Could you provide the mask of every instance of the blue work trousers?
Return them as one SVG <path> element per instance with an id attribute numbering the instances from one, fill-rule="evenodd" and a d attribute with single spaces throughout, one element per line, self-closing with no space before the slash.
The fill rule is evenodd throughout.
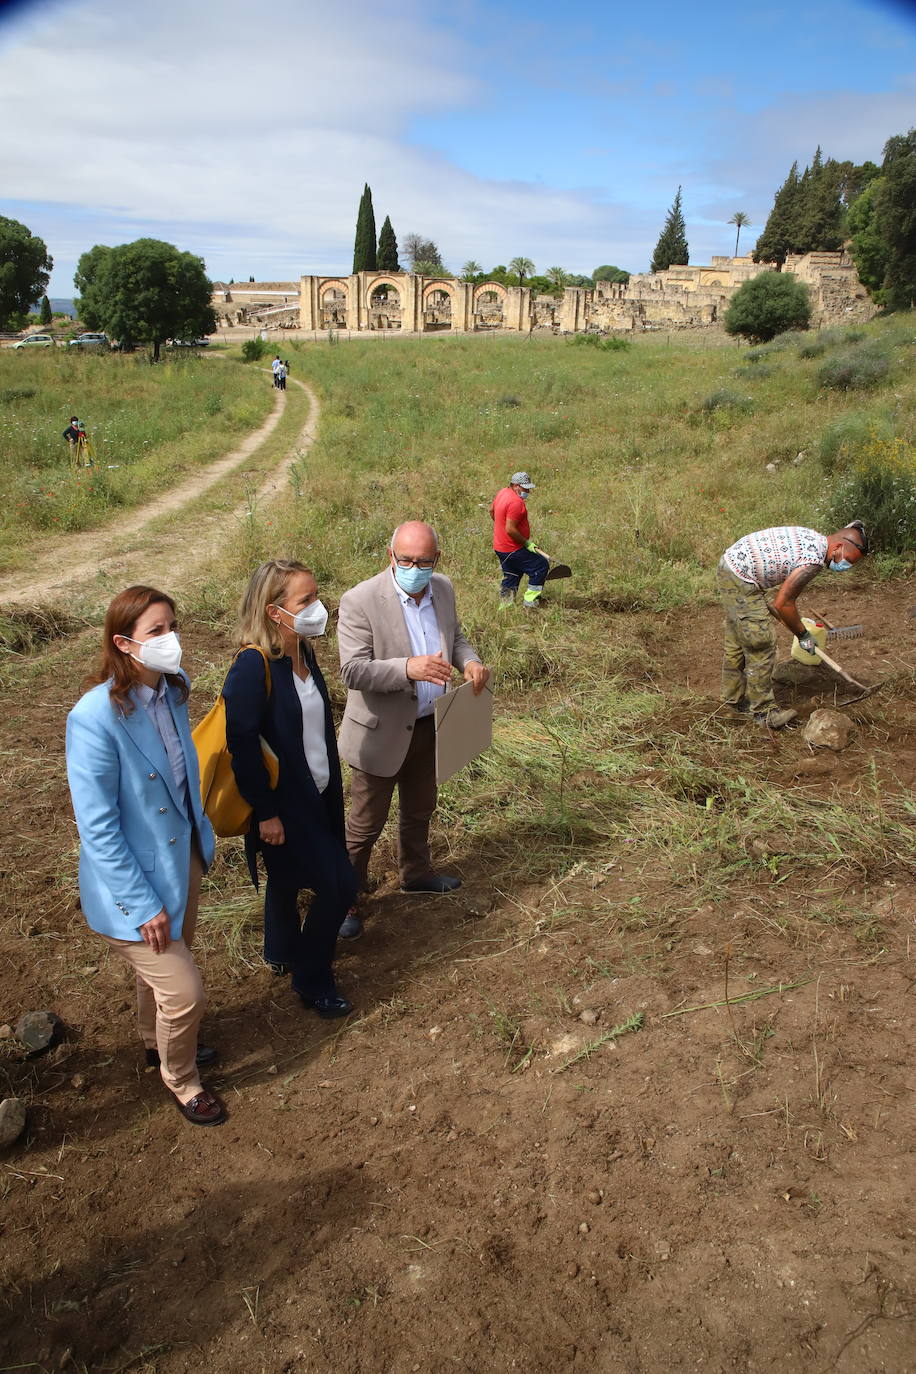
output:
<path id="1" fill-rule="evenodd" d="M 549 559 L 522 546 L 521 549 L 509 552 L 496 551 L 503 573 L 501 591 L 505 593 L 516 592 L 523 576 L 527 575 L 530 589 L 542 589 L 549 569 Z"/>

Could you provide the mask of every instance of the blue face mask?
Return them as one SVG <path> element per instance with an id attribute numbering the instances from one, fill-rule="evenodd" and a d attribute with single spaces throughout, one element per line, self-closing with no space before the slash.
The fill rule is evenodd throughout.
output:
<path id="1" fill-rule="evenodd" d="M 394 569 L 395 579 L 402 590 L 409 595 L 413 595 L 422 591 L 429 586 L 433 572 L 433 568 L 420 568 L 416 567 L 402 568 L 395 564 Z"/>
<path id="2" fill-rule="evenodd" d="M 831 559 L 828 565 L 830 571 L 839 572 L 848 570 L 852 568 L 853 564 L 844 558 L 837 560 Z"/>

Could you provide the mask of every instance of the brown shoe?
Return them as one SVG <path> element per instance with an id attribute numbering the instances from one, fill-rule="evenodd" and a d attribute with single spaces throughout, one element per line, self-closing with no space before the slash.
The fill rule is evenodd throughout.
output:
<path id="1" fill-rule="evenodd" d="M 797 712 L 789 707 L 784 709 L 772 709 L 768 712 L 755 713 L 753 718 L 756 723 L 767 727 L 772 730 L 776 730 L 784 728 L 793 722 L 797 716 Z"/>
<path id="2" fill-rule="evenodd" d="M 184 1117 L 193 1124 L 204 1126 L 222 1124 L 226 1118 L 225 1110 L 220 1102 L 209 1092 L 203 1090 L 184 1105 L 176 1099 L 179 1109 Z"/>

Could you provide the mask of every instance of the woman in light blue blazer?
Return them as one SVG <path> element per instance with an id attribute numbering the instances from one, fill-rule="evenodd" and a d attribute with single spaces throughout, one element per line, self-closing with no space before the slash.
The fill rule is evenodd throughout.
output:
<path id="1" fill-rule="evenodd" d="M 201 807 L 198 764 L 187 715 L 188 677 L 181 670 L 174 601 L 165 594 L 147 586 L 132 586 L 114 598 L 106 614 L 100 665 L 92 686 L 74 707 L 67 718 L 67 771 L 80 842 L 79 880 L 81 906 L 88 923 L 135 970 L 140 1031 L 149 1065 L 156 1065 L 186 1119 L 197 1125 L 216 1125 L 224 1119 L 223 1106 L 201 1085 L 200 1067 L 216 1058 L 216 1052 L 197 1045 L 197 1033 L 207 999 L 191 952 L 201 879 L 214 854 L 214 832 Z"/>

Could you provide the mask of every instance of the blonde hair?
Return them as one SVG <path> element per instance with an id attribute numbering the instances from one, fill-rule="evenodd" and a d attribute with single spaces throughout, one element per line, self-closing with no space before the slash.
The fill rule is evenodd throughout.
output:
<path id="1" fill-rule="evenodd" d="M 299 572 L 314 576 L 311 570 L 299 561 L 277 559 L 264 562 L 253 572 L 240 604 L 236 640 L 237 646 L 256 645 L 273 658 L 280 658 L 284 652 L 278 626 L 267 614 L 268 606 L 282 604 L 291 577 Z"/>

